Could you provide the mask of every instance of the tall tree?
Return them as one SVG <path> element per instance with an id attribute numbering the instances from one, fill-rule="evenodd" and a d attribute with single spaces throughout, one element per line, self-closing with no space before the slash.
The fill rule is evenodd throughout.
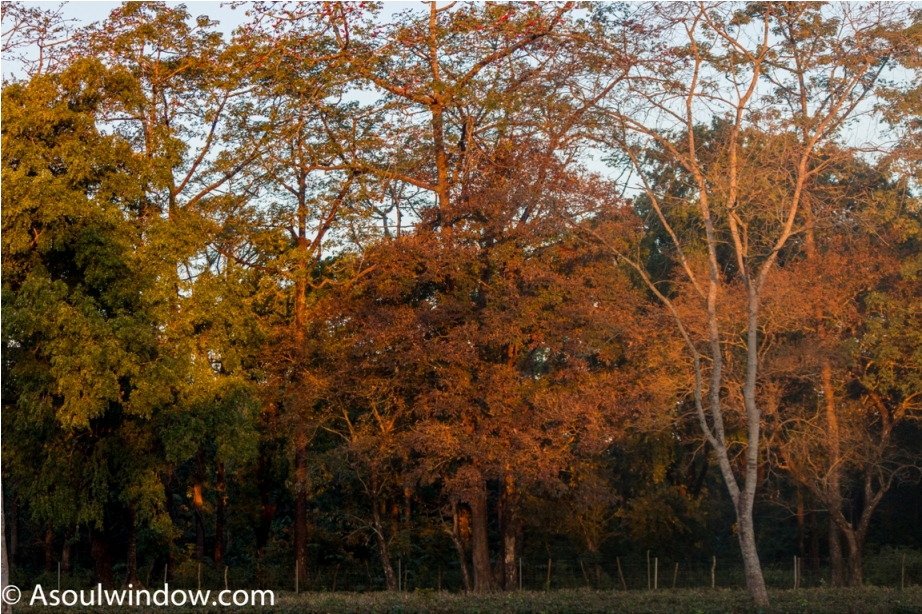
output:
<path id="1" fill-rule="evenodd" d="M 4 359 L 5 373 L 14 381 L 4 420 L 18 445 L 3 449 L 13 473 L 20 476 L 35 515 L 64 527 L 87 523 L 95 527 L 98 579 L 109 585 L 113 579 L 105 557 L 107 527 L 114 521 L 105 511 L 126 489 L 136 485 L 143 505 L 162 510 L 162 503 L 144 487 L 152 448 L 145 440 L 150 413 L 149 390 L 162 382 L 161 364 L 151 339 L 163 309 L 157 277 L 165 271 L 149 261 L 162 262 L 162 256 L 142 239 L 146 225 L 138 218 L 145 198 L 141 185 L 150 170 L 121 137 L 100 135 L 94 121 L 101 105 L 114 100 L 129 100 L 138 94 L 133 80 L 123 71 L 107 69 L 90 60 L 75 63 L 61 74 L 43 76 L 4 88 L 4 108 L 8 116 L 3 129 L 5 339 L 13 354 Z M 132 464 L 118 452 L 125 446 L 136 446 Z"/>
<path id="2" fill-rule="evenodd" d="M 805 210 L 807 223 L 803 237 L 803 261 L 799 263 L 794 253 L 767 295 L 767 311 L 775 315 L 764 333 L 775 347 L 766 357 L 766 378 L 778 386 L 776 408 L 769 408 L 782 465 L 826 507 L 831 516 L 829 541 L 834 586 L 862 584 L 862 551 L 872 515 L 893 482 L 905 476 L 918 459 L 900 446 L 900 431 L 920 407 L 919 368 L 912 354 L 919 325 L 915 307 L 919 291 L 912 276 L 901 270 L 913 250 L 919 214 L 900 205 L 907 200 L 905 185 L 891 181 L 885 170 L 857 160 L 826 161 L 827 170 L 812 182 Z M 840 157 L 833 150 L 826 157 Z"/>
<path id="3" fill-rule="evenodd" d="M 753 512 L 759 473 L 762 412 L 758 400 L 760 312 L 765 285 L 796 230 L 808 181 L 821 167 L 816 158 L 823 147 L 837 139 L 849 121 L 865 111 L 894 45 L 894 34 L 905 29 L 906 9 L 890 5 L 836 6 L 777 4 L 751 4 L 742 7 L 701 3 L 696 5 L 649 6 L 612 23 L 650 38 L 637 49 L 637 61 L 622 89 L 616 88 L 599 110 L 606 121 L 600 140 L 611 147 L 636 177 L 649 227 L 665 234 L 657 255 L 669 264 L 670 289 L 660 286 L 660 275 L 625 247 L 606 241 L 615 255 L 642 278 L 653 295 L 674 315 L 677 327 L 694 362 L 694 403 L 698 422 L 715 455 L 737 513 L 738 531 L 749 592 L 759 605 L 769 603 L 756 546 Z M 745 367 L 740 396 L 745 461 L 741 476 L 734 469 L 733 451 L 727 437 L 726 368 L 738 359 Z M 778 168 L 771 158 L 750 156 L 747 147 L 753 131 L 794 135 L 784 153 L 783 190 L 766 191 L 749 179 Z M 720 129 L 720 137 L 704 141 L 703 127 L 712 123 Z M 721 313 L 733 308 L 741 319 L 731 323 Z M 680 287 L 682 292 L 684 307 L 675 300 Z M 745 349 L 739 357 L 731 358 L 737 346 Z"/>
<path id="4" fill-rule="evenodd" d="M 309 445 L 316 422 L 313 410 L 319 395 L 308 378 L 305 335 L 311 319 L 311 304 L 315 291 L 349 273 L 362 274 L 350 258 L 329 259 L 330 255 L 349 248 L 350 234 L 362 226 L 361 193 L 366 190 L 354 152 L 368 146 L 367 140 L 377 124 L 375 110 L 360 110 L 357 104 L 343 101 L 353 85 L 344 67 L 344 49 L 353 29 L 363 26 L 365 11 L 349 5 L 297 5 L 258 3 L 249 8 L 253 20 L 238 32 L 238 54 L 256 58 L 251 89 L 248 95 L 254 113 L 271 119 L 272 147 L 261 147 L 261 134 L 240 135 L 258 155 L 244 171 L 251 180 L 250 196 L 225 209 L 213 244 L 220 255 L 272 279 L 262 298 L 274 304 L 272 351 L 265 361 L 279 393 L 267 397 L 283 410 L 280 418 L 289 431 L 289 442 L 294 461 L 294 549 L 300 583 L 306 587 L 309 576 L 307 550 L 308 483 Z"/>

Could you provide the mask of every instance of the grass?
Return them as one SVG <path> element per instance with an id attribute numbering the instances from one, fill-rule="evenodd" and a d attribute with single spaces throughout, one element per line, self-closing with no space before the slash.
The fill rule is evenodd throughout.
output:
<path id="1" fill-rule="evenodd" d="M 278 612 L 292 614 L 475 614 L 501 613 L 516 614 L 570 613 L 682 614 L 794 614 L 817 613 L 840 614 L 922 614 L 922 588 L 914 587 L 903 591 L 885 588 L 867 587 L 858 589 L 832 589 L 770 590 L 771 605 L 766 610 L 755 607 L 745 592 L 740 590 L 612 591 L 595 591 L 586 589 L 545 592 L 498 593 L 475 595 L 420 590 L 413 593 L 309 593 L 298 596 L 290 593 L 278 593 L 275 607 L 145 607 L 141 608 L 91 607 L 70 607 L 61 609 L 75 614 L 108 613 L 119 611 L 131 611 L 140 614 L 183 612 L 215 613 L 220 612 Z M 13 610 L 17 613 L 37 613 L 48 609 L 37 604 L 33 607 L 21 604 Z M 23 596 L 23 604 L 28 602 L 29 594 Z"/>

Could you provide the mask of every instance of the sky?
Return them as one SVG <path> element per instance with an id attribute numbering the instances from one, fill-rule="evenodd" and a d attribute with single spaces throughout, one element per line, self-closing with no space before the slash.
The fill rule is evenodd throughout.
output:
<path id="1" fill-rule="evenodd" d="M 122 1 L 88 1 L 52 2 L 22 2 L 26 7 L 36 7 L 46 10 L 60 7 L 65 19 L 73 19 L 76 25 L 85 25 L 104 20 L 112 10 L 120 6 Z M 225 0 L 210 1 L 165 2 L 169 5 L 184 4 L 193 18 L 204 15 L 219 22 L 218 29 L 228 35 L 246 20 L 246 5 L 232 8 L 230 1 Z M 878 143 L 887 137 L 882 132 L 879 120 L 869 117 L 863 117 L 850 126 L 845 136 L 850 145 L 859 146 L 868 143 Z M 381 15 L 383 21 L 389 21 L 392 16 L 408 9 L 424 10 L 425 3 L 417 1 L 402 1 L 398 2 L 385 2 Z M 587 150 L 584 162 L 591 171 L 612 177 L 611 170 L 602 162 L 600 152 Z M 24 76 L 20 66 L 15 62 L 4 62 L 0 71 L 4 78 Z M 886 77 L 899 79 L 902 75 L 890 71 Z M 448 2 L 438 2 L 442 6 Z"/>
<path id="2" fill-rule="evenodd" d="M 193 16 L 206 15 L 220 22 L 220 29 L 228 33 L 238 26 L 242 24 L 245 19 L 245 7 L 232 9 L 229 2 L 225 0 L 208 1 L 166 2 L 167 5 L 174 5 L 184 4 Z M 81 24 L 88 24 L 105 19 L 111 10 L 123 3 L 114 1 L 86 0 L 66 2 L 63 8 L 63 13 L 66 18 L 78 19 Z M 422 2 L 399 1 L 401 2 L 385 2 L 383 13 L 389 15 L 411 8 L 421 8 Z M 47 9 L 56 8 L 61 2 L 22 2 L 26 6 L 31 6 Z"/>

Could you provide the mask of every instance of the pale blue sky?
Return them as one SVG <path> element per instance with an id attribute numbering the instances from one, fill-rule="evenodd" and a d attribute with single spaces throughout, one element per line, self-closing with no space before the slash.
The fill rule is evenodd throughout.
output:
<path id="1" fill-rule="evenodd" d="M 210 1 L 165 2 L 169 5 L 185 4 L 189 11 L 194 16 L 206 15 L 220 22 L 222 31 L 228 32 L 244 22 L 245 7 L 241 7 L 235 10 L 230 7 L 228 1 Z M 83 24 L 87 24 L 105 19 L 111 10 L 120 6 L 121 2 L 111 1 L 91 0 L 79 1 L 66 2 L 63 10 L 65 17 L 77 19 Z M 419 2 L 384 2 L 384 15 L 390 15 L 409 8 L 422 8 L 423 4 Z M 24 2 L 23 5 L 52 9 L 58 6 L 60 2 Z"/>

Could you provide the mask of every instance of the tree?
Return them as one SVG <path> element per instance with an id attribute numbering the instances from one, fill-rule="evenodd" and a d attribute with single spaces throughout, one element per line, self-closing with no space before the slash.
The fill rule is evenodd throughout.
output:
<path id="1" fill-rule="evenodd" d="M 254 348 L 246 346 L 257 338 L 247 297 L 240 294 L 242 280 L 253 273 L 237 267 L 214 249 L 214 236 L 219 233 L 221 214 L 240 200 L 233 195 L 249 191 L 243 170 L 259 156 L 269 139 L 271 119 L 253 111 L 247 94 L 252 85 L 252 59 L 240 54 L 240 41 L 226 42 L 207 15 L 193 20 L 184 6 L 169 7 L 161 2 L 128 3 L 110 13 L 109 19 L 80 31 L 74 43 L 77 50 L 97 56 L 109 66 L 120 67 L 136 80 L 139 95 L 125 104 L 102 107 L 98 120 L 126 140 L 152 167 L 152 177 L 144 184 L 146 206 L 139 216 L 164 231 L 156 237 L 172 261 L 170 312 L 160 340 L 170 351 L 175 379 L 160 390 L 161 420 L 157 425 L 168 463 L 196 463 L 197 469 L 191 472 L 196 535 L 195 558 L 204 557 L 203 484 L 206 472 L 201 464 L 202 448 L 210 433 L 248 435 L 248 402 L 241 402 L 240 391 L 251 384 L 246 356 Z M 217 443 L 220 451 L 230 450 L 227 443 Z"/>
<path id="2" fill-rule="evenodd" d="M 5 343 L 11 350 L 5 359 L 5 373 L 14 382 L 5 420 L 17 446 L 4 449 L 6 460 L 38 518 L 64 526 L 88 523 L 94 527 L 94 552 L 99 580 L 108 585 L 113 581 L 106 553 L 107 508 L 127 489 L 135 487 L 140 496 L 134 500 L 155 515 L 162 507 L 146 486 L 151 450 L 137 426 L 150 418 L 150 386 L 161 380 L 160 363 L 149 341 L 160 310 L 156 266 L 144 266 L 148 257 L 157 257 L 144 244 L 138 212 L 144 197 L 137 179 L 149 173 L 143 160 L 133 154 L 124 139 L 99 134 L 93 118 L 105 100 L 130 98 L 137 93 L 129 76 L 120 71 L 108 71 L 95 61 L 80 61 L 60 74 L 43 76 L 4 89 L 4 108 L 8 116 L 3 129 Z M 122 446 L 136 446 L 131 464 L 116 452 Z"/>
<path id="3" fill-rule="evenodd" d="M 647 344 L 632 332 L 636 314 L 630 282 L 601 283 L 615 276 L 608 258 L 561 230 L 550 201 L 595 193 L 563 169 L 522 163 L 536 151 L 509 144 L 504 157 L 482 165 L 466 190 L 468 199 L 456 206 L 451 244 L 445 245 L 427 221 L 437 214 L 433 204 L 413 233 L 384 241 L 367 255 L 377 266 L 344 296 L 334 292 L 333 309 L 322 327 L 343 340 L 334 343 L 343 352 L 323 361 L 342 370 L 322 378 L 336 384 L 342 415 L 338 429 L 368 466 L 373 516 L 387 468 L 397 468 L 396 483 L 439 484 L 455 510 L 460 502 L 470 507 L 474 590 L 488 590 L 493 584 L 488 537 L 488 484 L 497 484 L 500 492 L 501 570 L 495 575 L 509 591 L 518 587 L 517 569 L 520 493 L 538 490 L 556 494 L 568 487 L 562 475 L 580 458 L 599 452 L 628 405 L 647 403 L 648 390 L 627 383 Z M 610 402 L 602 391 L 617 387 L 623 394 L 620 404 Z M 383 553 L 386 539 L 374 516 L 372 524 Z M 524 208 L 545 212 L 521 221 Z M 622 323 L 614 329 L 601 323 L 616 319 Z M 530 167 L 531 173 L 510 172 Z"/>
<path id="4" fill-rule="evenodd" d="M 917 231 L 917 214 L 897 204 L 906 201 L 905 185 L 893 182 L 885 171 L 856 160 L 828 160 L 827 169 L 810 187 L 803 244 L 803 262 L 793 256 L 767 295 L 767 308 L 778 331 L 765 329 L 775 348 L 766 357 L 766 374 L 778 388 L 770 418 L 782 466 L 826 507 L 831 516 L 830 545 L 834 586 L 862 584 L 861 557 L 872 514 L 894 481 L 906 477 L 918 460 L 900 445 L 900 431 L 919 408 L 919 374 L 912 350 L 918 329 L 914 307 L 918 290 L 911 276 L 901 272 Z M 843 537 L 848 557 L 841 556 Z M 827 157 L 839 157 L 834 150 Z"/>
<path id="5" fill-rule="evenodd" d="M 106 368 L 116 369 L 84 401 L 101 403 L 118 389 L 120 401 L 112 412 L 97 407 L 74 423 L 80 429 L 99 416 L 116 439 L 78 438 L 61 442 L 63 459 L 68 449 L 96 462 L 95 469 L 74 464 L 61 469 L 75 472 L 73 497 L 90 493 L 90 511 L 71 505 L 41 511 L 63 522 L 106 524 L 104 508 L 117 502 L 128 507 L 129 580 L 136 580 L 136 521 L 149 522 L 168 545 L 173 539 L 167 515 L 169 496 L 154 496 L 173 463 L 195 458 L 198 448 L 189 449 L 190 440 L 204 440 L 207 432 L 247 437 L 247 403 L 240 397 L 247 384 L 239 369 L 241 342 L 248 324 L 234 290 L 220 264 L 198 271 L 206 248 L 194 239 L 203 229 L 201 213 L 213 204 L 216 193 L 237 173 L 249 153 L 226 148 L 217 154 L 217 139 L 228 145 L 233 139 L 217 127 L 238 126 L 221 113 L 240 89 L 195 66 L 218 65 L 221 39 L 205 31 L 212 25 L 205 17 L 197 23 L 203 35 L 190 31 L 183 8 L 171 11 L 156 3 L 125 6 L 95 29 L 83 29 L 59 52 L 63 73 L 34 76 L 25 86 L 9 90 L 9 96 L 28 96 L 57 112 L 79 102 L 80 122 L 65 115 L 45 133 L 33 126 L 3 135 L 13 147 L 27 147 L 33 131 L 71 141 L 49 142 L 49 151 L 22 157 L 31 163 L 20 175 L 22 190 L 5 201 L 4 210 L 24 213 L 11 219 L 36 235 L 31 245 L 20 245 L 15 249 L 43 254 L 41 216 L 57 209 L 34 207 L 36 177 L 46 177 L 35 165 L 47 164 L 60 185 L 74 180 L 74 187 L 47 194 L 50 200 L 82 208 L 76 218 L 92 222 L 89 231 L 69 220 L 67 211 L 52 220 L 56 232 L 79 238 L 97 231 L 106 250 L 94 255 L 85 244 L 72 247 L 83 256 L 77 269 L 49 272 L 53 288 L 61 276 L 81 297 L 87 283 L 106 298 L 97 317 L 85 314 L 96 327 L 113 318 L 106 345 L 96 347 L 95 363 L 68 362 L 41 353 L 58 366 L 60 378 L 98 379 Z M 94 549 L 108 584 L 111 580 L 104 527 L 94 534 Z M 197 472 L 195 505 L 199 559 L 203 555 L 201 473 Z M 102 150 L 85 160 L 72 147 L 82 140 L 105 144 L 116 154 Z M 107 491 L 105 464 L 119 466 L 127 482 Z M 34 320 L 19 321 L 16 337 L 33 334 L 40 325 L 54 331 L 56 324 Z M 66 326 L 60 339 L 79 345 L 78 338 L 94 329 Z M 103 57 L 109 66 L 72 60 L 82 52 Z M 98 184 L 117 180 L 120 192 L 98 193 Z M 69 239 L 53 241 L 50 254 L 67 253 Z M 134 317 L 136 334 L 127 337 L 122 319 Z M 200 137 L 201 148 L 193 152 L 180 140 Z M 64 395 L 65 405 L 80 397 L 79 379 L 69 384 L 78 396 Z M 215 93 L 202 104 L 193 100 L 203 90 Z M 128 407 L 130 420 L 119 421 L 119 405 Z M 21 113 L 23 123 L 41 121 L 33 114 Z M 106 349 L 113 343 L 129 344 L 119 353 Z M 62 346 L 52 349 L 61 357 L 74 350 Z M 80 308 L 90 309 L 94 299 L 92 292 Z M 28 369 L 28 361 L 17 360 L 16 370 Z M 142 298 L 126 299 L 124 293 L 139 292 Z M 67 152 L 68 159 L 57 162 L 58 150 Z M 81 94 L 82 78 L 93 88 Z M 51 466 L 42 479 L 55 479 Z M 5 158 L 5 164 L 21 164 L 14 158 Z M 137 447 L 131 456 L 118 451 Z M 227 336 L 228 325 L 238 330 Z M 92 489 L 85 481 L 97 479 Z M 24 304 L 22 315 L 33 308 Z"/>
<path id="6" fill-rule="evenodd" d="M 348 258 L 327 259 L 336 250 L 347 249 L 343 229 L 360 222 L 363 218 L 354 192 L 361 192 L 363 180 L 353 152 L 366 147 L 367 133 L 373 133 L 377 121 L 374 112 L 362 115 L 355 103 L 342 102 L 352 84 L 340 60 L 352 27 L 363 18 L 363 11 L 344 5 L 295 6 L 258 3 L 251 8 L 253 22 L 239 32 L 239 55 L 258 58 L 254 67 L 251 112 L 270 118 L 274 147 L 263 147 L 261 134 L 241 136 L 258 155 L 244 172 L 252 181 L 250 197 L 226 210 L 213 244 L 220 255 L 271 278 L 269 290 L 277 318 L 273 323 L 272 356 L 265 361 L 280 392 L 267 396 L 283 410 L 281 420 L 290 430 L 289 440 L 294 459 L 294 548 L 300 582 L 306 586 L 309 575 L 307 555 L 308 458 L 317 392 L 306 377 L 305 335 L 310 322 L 313 294 L 337 276 L 327 269 L 333 262 L 346 263 Z"/>
<path id="7" fill-rule="evenodd" d="M 632 171 L 649 229 L 664 233 L 655 255 L 669 267 L 665 276 L 631 253 L 632 248 L 605 240 L 615 255 L 642 278 L 653 295 L 671 312 L 694 363 L 694 403 L 698 422 L 715 455 L 736 511 L 748 589 L 758 605 L 768 604 L 755 539 L 753 513 L 760 460 L 762 413 L 758 400 L 760 310 L 766 284 L 795 231 L 808 180 L 822 168 L 816 157 L 826 144 L 834 141 L 851 119 L 863 113 L 899 33 L 905 28 L 906 10 L 896 6 L 824 7 L 817 5 L 750 4 L 743 7 L 703 4 L 647 8 L 618 21 L 619 26 L 647 35 L 652 42 L 637 49 L 637 61 L 622 89 L 616 88 L 599 110 L 606 130 L 599 137 Z M 740 390 L 740 426 L 745 432 L 744 474 L 737 478 L 727 433 L 726 367 L 738 360 L 746 366 Z M 779 190 L 759 182 L 759 177 L 782 170 L 770 157 L 754 156 L 751 141 L 757 134 L 792 135 L 783 152 L 784 175 L 777 175 Z M 720 136 L 706 141 L 703 132 L 710 123 Z M 731 358 L 737 347 L 744 348 L 741 355 Z"/>

